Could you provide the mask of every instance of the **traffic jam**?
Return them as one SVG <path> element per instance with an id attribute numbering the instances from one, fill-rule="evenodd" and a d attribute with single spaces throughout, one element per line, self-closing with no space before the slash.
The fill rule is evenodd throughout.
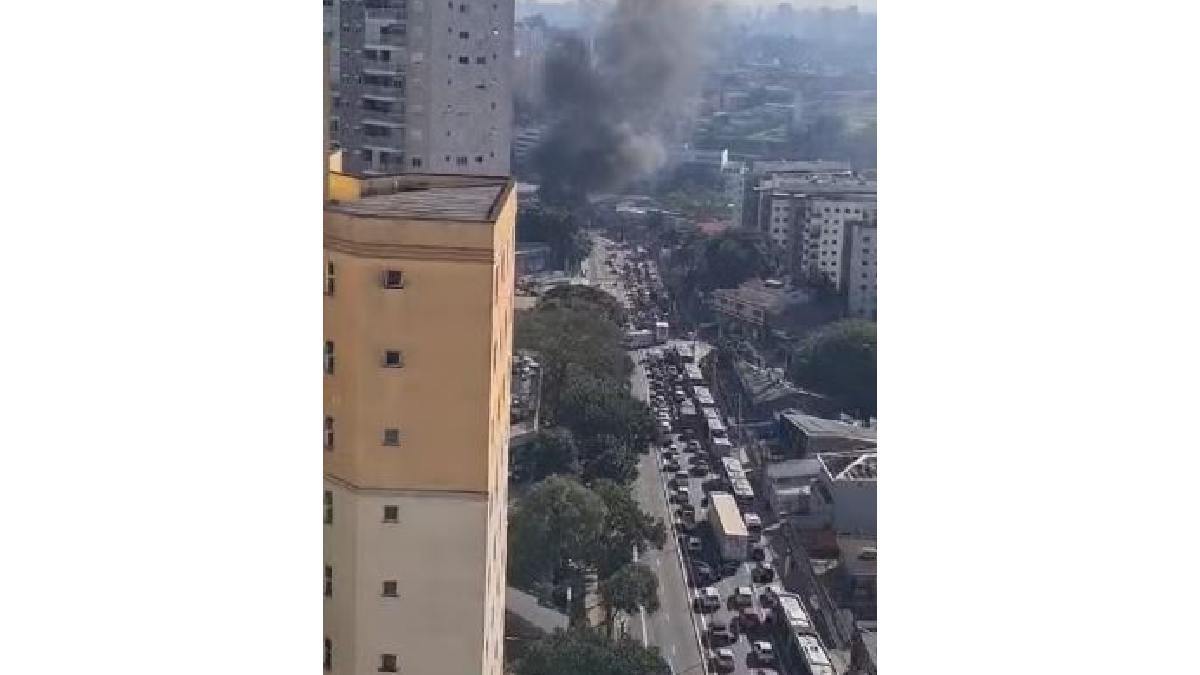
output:
<path id="1" fill-rule="evenodd" d="M 785 592 L 764 535 L 762 519 L 754 512 L 755 494 L 741 461 L 735 455 L 726 425 L 690 348 L 684 345 L 646 352 L 641 364 L 646 370 L 650 401 L 660 429 L 658 453 L 664 493 L 671 506 L 673 532 L 677 537 L 690 590 L 697 631 L 710 669 L 716 672 L 780 673 L 787 672 L 833 675 L 833 670 L 797 595 Z M 788 653 L 779 655 L 777 647 L 782 647 Z"/>

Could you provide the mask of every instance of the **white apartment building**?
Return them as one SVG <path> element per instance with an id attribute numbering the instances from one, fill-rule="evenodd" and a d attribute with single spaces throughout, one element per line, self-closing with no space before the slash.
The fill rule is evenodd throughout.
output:
<path id="1" fill-rule="evenodd" d="M 877 319 L 877 221 L 872 219 L 849 223 L 846 239 L 849 249 L 849 259 L 845 280 L 848 314 L 852 317 Z"/>
<path id="2" fill-rule="evenodd" d="M 513 0 L 334 0 L 338 6 L 326 10 L 326 19 L 335 21 L 334 88 L 330 132 L 343 151 L 342 170 L 353 175 L 412 173 L 504 176 L 509 174 L 512 120 Z"/>
<path id="3" fill-rule="evenodd" d="M 877 208 L 874 196 L 838 196 L 806 198 L 802 217 L 804 238 L 799 252 L 801 273 L 806 275 L 819 274 L 827 279 L 838 291 L 847 291 L 847 277 L 852 258 L 851 249 L 860 244 L 849 237 L 851 225 L 868 222 L 873 230 L 877 219 Z M 873 234 L 861 235 L 873 240 Z M 869 241 L 866 248 L 874 250 Z M 872 262 L 875 257 L 872 253 L 869 257 Z"/>

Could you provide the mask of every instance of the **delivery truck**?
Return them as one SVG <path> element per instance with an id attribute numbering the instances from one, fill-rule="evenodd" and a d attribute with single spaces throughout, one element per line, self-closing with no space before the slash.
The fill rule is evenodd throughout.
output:
<path id="1" fill-rule="evenodd" d="M 717 543 L 717 547 L 724 561 L 745 561 L 748 555 L 749 533 L 742 518 L 740 510 L 733 496 L 724 492 L 713 492 L 710 496 L 709 517 Z"/>

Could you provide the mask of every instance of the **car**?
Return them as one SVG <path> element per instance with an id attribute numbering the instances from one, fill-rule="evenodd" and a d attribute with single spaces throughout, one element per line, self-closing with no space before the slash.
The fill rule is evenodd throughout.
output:
<path id="1" fill-rule="evenodd" d="M 697 595 L 694 601 L 694 606 L 697 612 L 705 613 L 717 611 L 720 607 L 720 595 L 716 588 L 708 586 L 697 591 Z"/>
<path id="2" fill-rule="evenodd" d="M 686 398 L 686 394 L 680 389 L 676 389 L 673 394 L 674 399 L 676 403 L 682 403 Z"/>
<path id="3" fill-rule="evenodd" d="M 757 664 L 767 665 L 775 663 L 775 656 L 772 644 L 765 640 L 757 640 L 752 643 L 752 654 Z"/>
<path id="4" fill-rule="evenodd" d="M 751 587 L 747 586 L 738 586 L 731 597 L 732 604 L 737 607 L 748 607 L 752 605 L 753 601 L 753 593 Z"/>
<path id="5" fill-rule="evenodd" d="M 672 461 L 676 456 L 673 450 L 664 447 L 661 454 L 664 462 Z"/>
<path id="6" fill-rule="evenodd" d="M 735 669 L 736 665 L 734 653 L 729 647 L 723 647 L 716 650 L 713 659 L 713 665 L 717 670 L 726 672 Z"/>
<path id="7" fill-rule="evenodd" d="M 717 577 L 711 566 L 703 561 L 696 560 L 691 562 L 689 569 L 691 578 L 693 579 L 695 585 L 707 584 L 716 581 Z"/>
<path id="8" fill-rule="evenodd" d="M 715 646 L 721 646 L 726 645 L 734 641 L 734 636 L 730 630 L 730 627 L 724 622 L 718 619 L 714 619 L 709 625 L 708 637 L 710 645 Z"/>
<path id="9" fill-rule="evenodd" d="M 722 576 L 728 577 L 737 573 L 741 563 L 735 560 L 723 561 L 720 568 Z"/>
<path id="10" fill-rule="evenodd" d="M 744 630 L 749 631 L 760 627 L 763 623 L 763 615 L 758 609 L 751 607 L 746 607 L 741 610 L 738 615 L 738 623 Z"/>
<path id="11" fill-rule="evenodd" d="M 688 553 L 692 555 L 697 555 L 702 552 L 703 548 L 702 542 L 699 537 L 691 536 L 687 536 L 685 546 Z"/>
<path id="12" fill-rule="evenodd" d="M 677 504 L 685 504 L 690 503 L 690 489 L 686 486 L 681 486 L 677 488 L 672 496 L 672 501 Z"/>
<path id="13" fill-rule="evenodd" d="M 694 440 L 689 440 L 686 444 L 686 448 L 688 452 L 697 453 L 701 452 L 701 447 L 698 441 Z"/>
<path id="14" fill-rule="evenodd" d="M 761 519 L 759 515 L 753 512 L 745 512 L 742 516 L 749 534 L 758 535 L 762 533 L 763 527 Z"/>
<path id="15" fill-rule="evenodd" d="M 690 466 L 689 471 L 693 476 L 702 477 L 707 475 L 710 470 L 709 466 L 706 462 L 700 461 L 694 461 Z"/>
<path id="16" fill-rule="evenodd" d="M 688 485 L 690 479 L 688 473 L 683 471 L 677 471 L 672 476 L 673 485 L 680 486 Z"/>
<path id="17" fill-rule="evenodd" d="M 754 561 L 765 561 L 765 547 L 761 544 L 753 544 L 750 549 L 750 558 Z"/>
<path id="18" fill-rule="evenodd" d="M 769 583 L 773 581 L 775 577 L 775 571 L 771 563 L 764 561 L 758 561 L 752 571 L 752 580 L 757 583 Z"/>
<path id="19" fill-rule="evenodd" d="M 694 522 L 696 515 L 696 509 L 692 504 L 688 503 L 681 506 L 680 512 L 682 516 L 686 519 L 693 520 Z"/>
<path id="20" fill-rule="evenodd" d="M 765 607 L 772 608 L 778 605 L 780 593 L 784 592 L 784 589 L 780 586 L 773 584 L 765 587 L 760 595 L 760 603 Z"/>
<path id="21" fill-rule="evenodd" d="M 664 463 L 664 469 L 669 472 L 677 472 L 681 470 L 681 466 L 676 458 L 672 457 Z"/>

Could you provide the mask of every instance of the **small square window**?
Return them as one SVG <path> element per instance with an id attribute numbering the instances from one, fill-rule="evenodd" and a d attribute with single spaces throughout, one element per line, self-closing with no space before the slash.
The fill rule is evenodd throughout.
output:
<path id="1" fill-rule="evenodd" d="M 476 57 L 475 62 L 478 65 L 485 65 L 488 59 L 484 56 L 480 56 Z"/>
<path id="2" fill-rule="evenodd" d="M 388 428 L 384 430 L 383 437 L 383 444 L 389 446 L 399 446 L 400 442 L 400 434 L 399 429 L 393 428 Z"/>
<path id="3" fill-rule="evenodd" d="M 471 59 L 467 56 L 460 56 L 458 60 L 459 64 L 469 64 Z"/>
<path id="4" fill-rule="evenodd" d="M 385 505 L 383 508 L 383 523 L 398 523 L 398 505 Z"/>
<path id="5" fill-rule="evenodd" d="M 393 580 L 383 581 L 382 595 L 385 597 L 398 597 L 397 581 Z"/>
<path id="6" fill-rule="evenodd" d="M 469 39 L 470 35 L 469 32 L 465 31 L 460 31 L 458 35 L 460 39 Z"/>
<path id="7" fill-rule="evenodd" d="M 403 367 L 404 361 L 402 352 L 398 350 L 385 350 L 384 365 L 385 367 L 396 368 Z"/>
<path id="8" fill-rule="evenodd" d="M 397 672 L 397 657 L 393 654 L 382 654 L 379 668 L 379 672 Z"/>
<path id="9" fill-rule="evenodd" d="M 400 289 L 404 288 L 404 273 L 400 270 L 389 270 L 391 269 L 385 271 L 383 280 L 385 288 L 392 289 Z"/>
<path id="10" fill-rule="evenodd" d="M 418 157 L 412 157 L 411 160 L 411 164 L 413 168 L 422 168 L 422 159 Z"/>

